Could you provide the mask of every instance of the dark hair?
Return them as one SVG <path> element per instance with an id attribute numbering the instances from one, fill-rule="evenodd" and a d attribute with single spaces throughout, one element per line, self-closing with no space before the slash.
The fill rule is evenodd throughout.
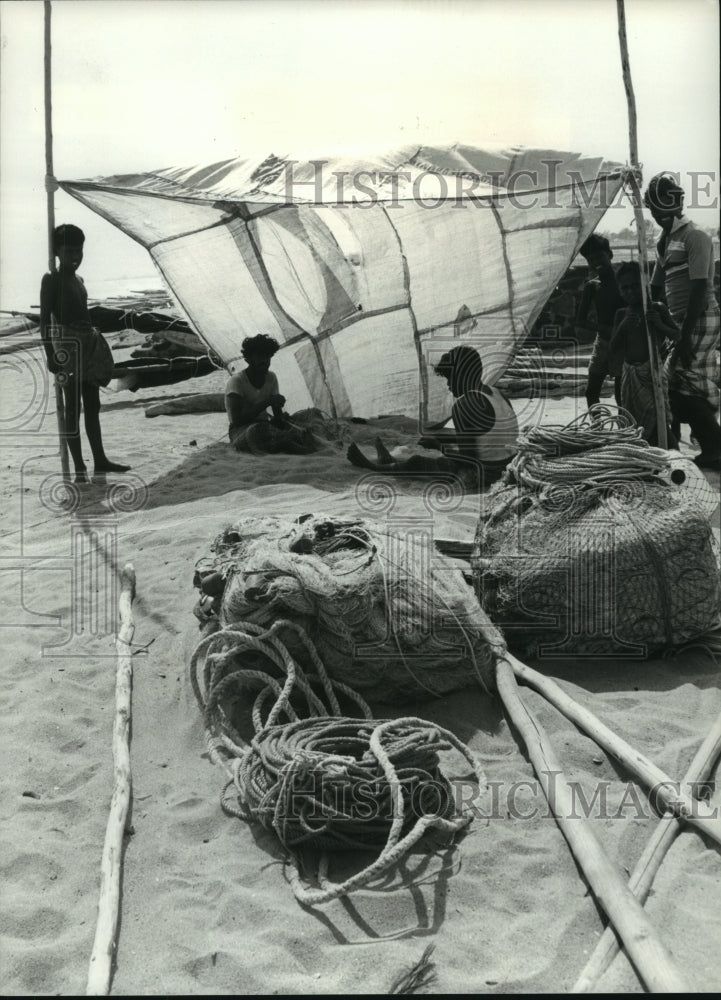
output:
<path id="1" fill-rule="evenodd" d="M 434 368 L 436 374 L 443 377 L 448 377 L 455 373 L 457 382 L 460 386 L 473 387 L 475 383 L 482 380 L 483 364 L 480 354 L 472 348 L 466 345 L 460 345 L 443 354 Z"/>
<path id="2" fill-rule="evenodd" d="M 580 247 L 579 252 L 584 258 L 588 259 L 591 254 L 598 252 L 603 252 L 613 259 L 613 253 L 608 239 L 602 236 L 595 234 L 591 234 Z"/>
<path id="3" fill-rule="evenodd" d="M 654 208 L 662 210 L 675 210 L 682 206 L 684 198 L 684 192 L 673 173 L 663 172 L 651 178 L 644 196 L 644 203 L 647 208 Z"/>
<path id="4" fill-rule="evenodd" d="M 53 235 L 53 249 L 56 254 L 58 250 L 66 247 L 73 248 L 82 247 L 85 241 L 85 236 L 82 230 L 78 227 L 72 224 L 63 224 L 54 228 Z"/>
<path id="5" fill-rule="evenodd" d="M 274 356 L 279 349 L 279 344 L 273 337 L 263 334 L 259 334 L 254 337 L 249 337 L 244 339 L 241 346 L 241 352 L 243 357 L 247 362 L 251 356 L 259 356 L 270 359 Z"/>
<path id="6" fill-rule="evenodd" d="M 641 271 L 640 264 L 636 261 L 626 261 L 620 264 L 616 272 L 616 279 L 619 283 L 624 273 L 631 273 L 638 279 L 640 279 Z"/>

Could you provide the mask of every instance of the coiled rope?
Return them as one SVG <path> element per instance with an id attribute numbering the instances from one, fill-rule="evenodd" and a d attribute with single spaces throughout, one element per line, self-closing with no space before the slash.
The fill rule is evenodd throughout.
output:
<path id="1" fill-rule="evenodd" d="M 289 879 L 296 898 L 305 905 L 318 905 L 358 889 L 389 870 L 431 828 L 450 838 L 472 820 L 471 812 L 456 809 L 451 783 L 440 768 L 438 754 L 454 749 L 467 761 L 479 786 L 486 780 L 470 750 L 450 732 L 416 717 L 373 721 L 367 702 L 347 685 L 330 679 L 312 643 L 301 627 L 283 619 L 266 629 L 247 621 L 226 626 L 201 639 L 192 657 L 190 670 L 194 692 L 203 710 L 206 743 L 211 760 L 225 769 L 229 779 L 221 794 L 221 806 L 227 814 L 257 821 L 275 832 L 288 853 Z M 328 881 L 328 850 L 370 849 L 379 851 L 373 863 L 339 884 Z M 251 711 L 254 734 L 249 743 L 243 740 L 231 719 L 233 702 L 248 687 L 260 687 Z M 324 850 L 317 875 L 320 888 L 309 888 L 302 880 L 299 862 L 292 849 L 304 844 Z M 290 640 L 307 655 L 316 673 L 306 675 L 289 651 Z M 362 719 L 342 715 L 338 695 L 348 699 L 362 714 Z M 279 633 L 289 634 L 285 643 Z"/>
<path id="2" fill-rule="evenodd" d="M 518 439 L 518 453 L 509 465 L 507 475 L 532 491 L 540 492 L 557 485 L 577 486 L 589 490 L 606 489 L 616 483 L 650 479 L 668 466 L 668 453 L 652 446 L 642 438 L 642 430 L 627 411 L 621 408 L 616 411 L 603 404 L 595 404 L 589 411 L 565 426 L 553 425 L 525 429 Z"/>

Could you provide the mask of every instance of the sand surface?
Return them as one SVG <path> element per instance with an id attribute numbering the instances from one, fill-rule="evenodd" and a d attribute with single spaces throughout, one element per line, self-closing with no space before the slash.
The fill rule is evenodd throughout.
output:
<path id="1" fill-rule="evenodd" d="M 223 773 L 209 762 L 187 668 L 197 631 L 192 566 L 220 530 L 243 513 L 371 513 L 372 502 L 341 450 L 330 448 L 317 456 L 277 459 L 235 455 L 227 443 L 222 414 L 145 418 L 144 408 L 151 400 L 222 389 L 223 375 L 136 393 L 104 392 L 102 421 L 109 456 L 133 464 L 132 476 L 88 487 L 70 516 L 53 502 L 59 467 L 54 417 L 37 352 L 27 351 L 2 366 L 3 407 L 1 608 L 3 629 L 0 860 L 2 871 L 0 982 L 3 995 L 83 994 L 96 920 L 100 860 L 113 783 L 111 746 L 116 658 L 114 645 L 119 569 L 132 561 L 137 577 L 132 738 L 133 822 L 124 857 L 121 924 L 112 992 L 117 995 L 349 993 L 388 992 L 394 978 L 433 942 L 437 993 L 569 992 L 604 928 L 604 919 L 545 805 L 526 753 L 496 700 L 475 689 L 401 709 L 448 726 L 478 754 L 489 780 L 505 790 L 520 781 L 513 802 L 503 797 L 495 816 L 477 819 L 451 847 L 436 841 L 411 854 L 381 886 L 312 910 L 295 902 L 274 837 L 220 812 Z M 538 666 L 672 777 L 680 779 L 721 708 L 718 662 L 697 649 L 675 658 L 645 662 L 543 660 Z M 688 829 L 676 839 L 657 877 L 646 909 L 692 991 L 721 990 L 721 855 L 711 841 Z M 538 695 L 526 691 L 569 776 L 591 794 L 600 778 L 608 782 L 609 817 L 593 816 L 594 830 L 620 872 L 632 870 L 655 826 L 642 791 L 629 797 L 628 774 Z M 435 536 L 471 541 L 480 500 L 466 497 L 454 508 L 434 511 Z M 520 422 L 567 423 L 581 407 L 581 399 L 515 401 Z M 413 422 L 394 418 L 352 427 L 356 440 L 369 442 L 380 429 L 390 447 L 414 440 Z M 622 956 L 598 983 L 598 990 L 643 992 L 633 968 Z M 423 511 L 418 484 L 402 484 L 394 517 Z M 713 791 L 711 803 L 721 808 L 721 792 Z"/>

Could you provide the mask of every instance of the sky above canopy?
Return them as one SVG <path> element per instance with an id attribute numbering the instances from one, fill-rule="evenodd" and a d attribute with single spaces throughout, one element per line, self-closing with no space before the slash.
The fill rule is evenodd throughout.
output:
<path id="1" fill-rule="evenodd" d="M 627 110 L 620 68 L 615 0 L 522 0 L 311 2 L 256 0 L 57 0 L 53 5 L 53 100 L 55 176 L 64 180 L 207 162 L 228 157 L 306 150 L 310 156 L 347 150 L 359 152 L 409 143 L 508 144 L 574 150 L 622 161 L 628 160 Z M 714 225 L 717 217 L 719 142 L 718 5 L 715 0 L 626 0 L 630 54 L 639 118 L 639 152 L 646 178 L 663 169 L 678 170 L 689 196 L 697 173 L 698 195 L 688 214 L 701 225 Z M 47 266 L 44 177 L 43 4 L 38 0 L 1 0 L 2 63 L 0 69 L 0 308 L 25 308 L 36 302 L 40 276 Z M 56 193 L 56 222 L 74 221 L 87 231 L 86 258 L 82 270 L 91 294 L 109 294 L 112 282 L 154 274 L 147 252 L 65 194 Z M 628 205 L 610 211 L 601 227 L 616 232 L 630 223 Z"/>

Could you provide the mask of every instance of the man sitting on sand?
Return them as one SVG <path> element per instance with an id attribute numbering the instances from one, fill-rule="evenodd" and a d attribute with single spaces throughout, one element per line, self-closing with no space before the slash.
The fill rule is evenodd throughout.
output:
<path id="1" fill-rule="evenodd" d="M 229 421 L 229 439 L 237 451 L 248 451 L 254 454 L 273 453 L 308 454 L 318 449 L 310 426 L 302 426 L 306 415 L 312 416 L 317 410 L 300 411 L 291 418 L 283 411 L 286 400 L 280 393 L 277 377 L 270 369 L 271 359 L 279 349 L 277 341 L 268 335 L 260 334 L 243 340 L 241 351 L 248 368 L 229 377 L 225 390 L 225 406 Z M 272 418 L 267 412 L 272 409 Z"/>
<path id="2" fill-rule="evenodd" d="M 643 437 L 653 445 L 658 445 L 657 419 L 651 372 L 648 339 L 643 322 L 643 294 L 639 262 L 625 262 L 618 268 L 617 277 L 620 293 L 627 306 L 617 313 L 610 349 L 623 357 L 623 367 L 621 379 L 621 406 L 630 412 L 643 431 Z M 646 318 L 650 332 L 660 344 L 666 339 L 677 342 L 681 332 L 666 306 L 661 303 L 648 301 L 646 308 Z M 668 401 L 668 380 L 664 370 L 660 369 L 666 411 L 668 447 L 677 447 L 678 443 L 670 428 L 671 413 Z"/>
<path id="3" fill-rule="evenodd" d="M 433 434 L 420 438 L 419 443 L 422 447 L 443 450 L 444 458 L 434 458 L 416 455 L 401 461 L 394 460 L 379 437 L 376 441 L 377 462 L 370 461 L 355 443 L 348 448 L 347 457 L 356 466 L 389 474 L 410 474 L 431 475 L 439 473 L 452 473 L 460 476 L 468 487 L 483 488 L 498 480 L 509 461 L 517 451 L 518 423 L 511 405 L 501 392 L 483 383 L 483 362 L 477 351 L 462 344 L 443 355 L 434 369 L 435 373 L 445 379 L 455 400 L 449 419 L 429 429 Z M 450 418 L 454 428 L 445 427 Z"/>

